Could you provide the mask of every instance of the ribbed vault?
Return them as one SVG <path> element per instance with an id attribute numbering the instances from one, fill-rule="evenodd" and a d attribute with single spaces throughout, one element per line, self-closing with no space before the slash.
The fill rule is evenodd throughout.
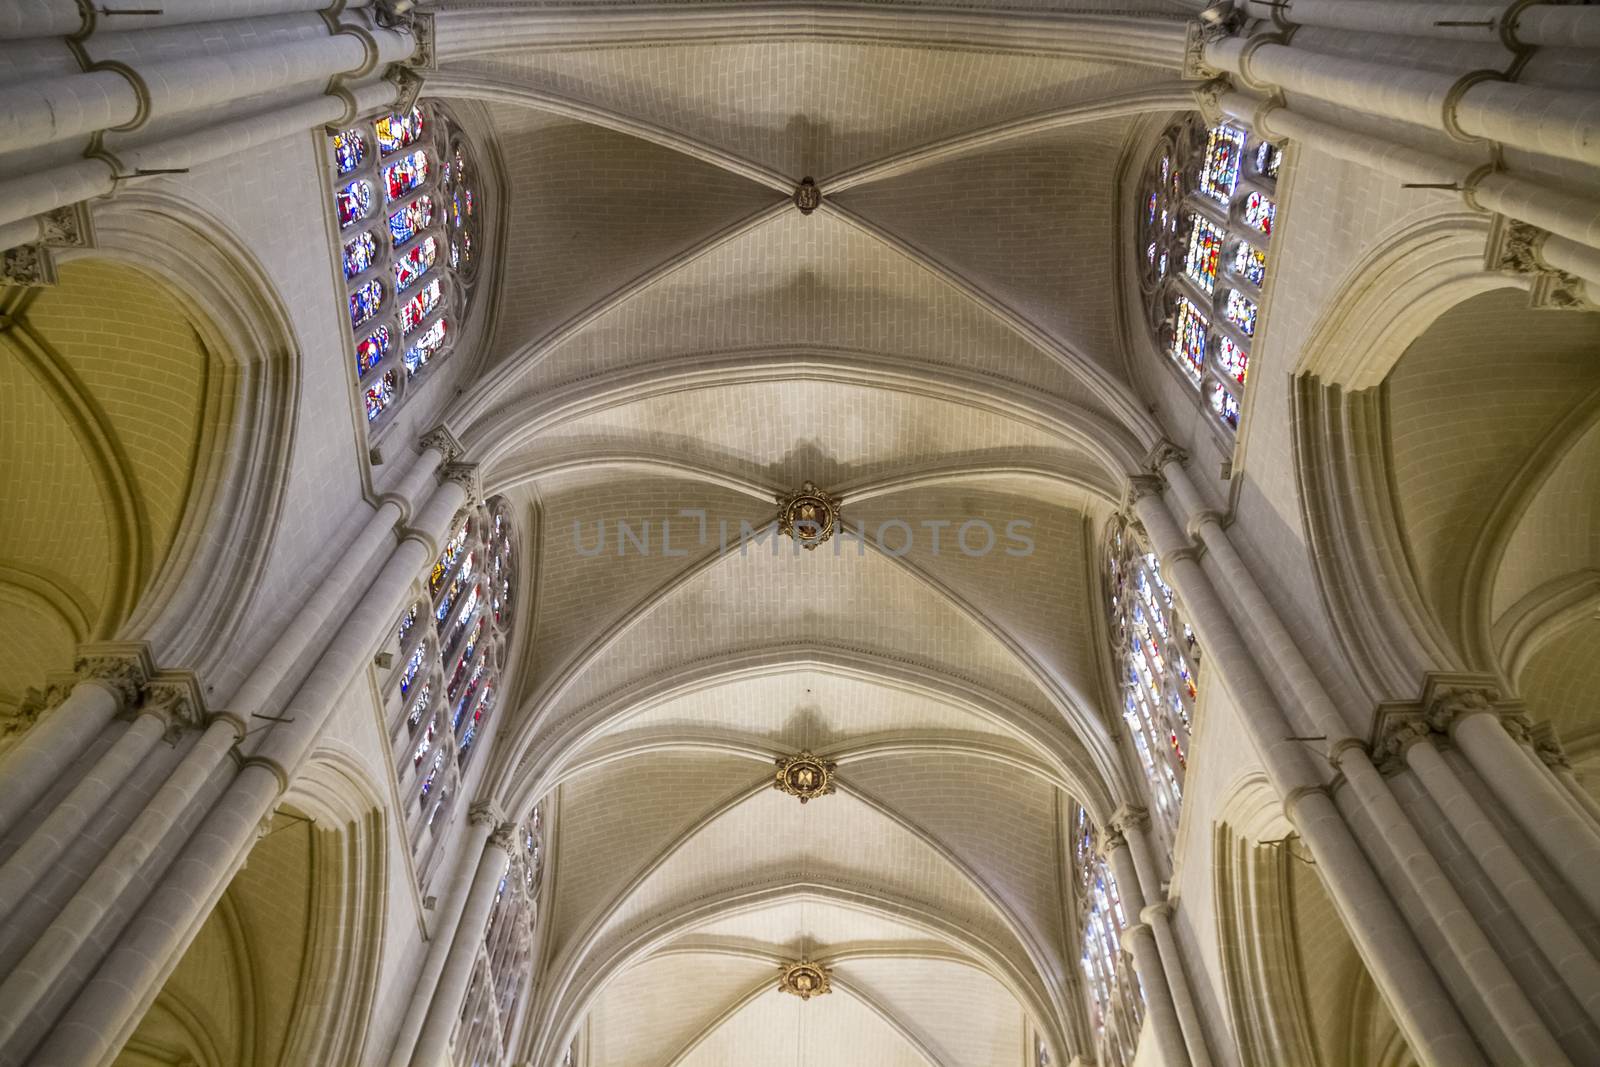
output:
<path id="1" fill-rule="evenodd" d="M 1122 151 L 1139 116 L 1190 105 L 1176 68 L 1182 23 L 1158 17 L 1018 10 L 1006 26 L 951 10 L 888 3 L 744 8 L 683 40 L 692 8 L 643 6 L 601 21 L 537 6 L 457 5 L 439 15 L 440 70 L 429 91 L 488 102 L 510 185 L 503 298 L 486 372 L 454 406 L 448 423 L 486 479 L 536 518 L 537 589 L 491 769 L 508 810 L 550 798 L 555 816 L 531 1025 L 536 1063 L 554 1065 L 577 1034 L 592 1065 L 853 1062 L 958 1067 L 1025 1061 L 1039 1039 L 1064 1063 L 1075 1022 L 1077 950 L 1063 851 L 1072 801 L 1107 816 L 1123 790 L 1104 705 L 1098 535 L 1157 433 L 1125 378 L 1113 284 Z M 811 552 L 775 534 L 776 502 L 808 481 L 843 499 L 841 530 Z M 805 749 L 837 764 L 835 792 L 805 804 L 773 788 L 774 762 Z M 805 955 L 832 967 L 834 992 L 804 1003 L 777 990 L 779 964 Z M 807 175 L 823 189 L 820 209 L 803 215 L 790 198 Z"/>

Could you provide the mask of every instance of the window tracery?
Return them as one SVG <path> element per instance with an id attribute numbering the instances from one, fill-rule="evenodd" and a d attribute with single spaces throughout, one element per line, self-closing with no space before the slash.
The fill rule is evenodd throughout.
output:
<path id="1" fill-rule="evenodd" d="M 1082 954 L 1081 962 L 1085 978 L 1089 1019 L 1096 1043 L 1095 1062 L 1103 1067 L 1125 1067 L 1133 1061 L 1144 1011 L 1144 998 L 1135 969 L 1121 948 L 1121 934 L 1128 924 L 1117 883 L 1098 847 L 1097 832 L 1084 808 L 1076 807 L 1073 828 L 1073 852 L 1077 882 Z"/>
<path id="2" fill-rule="evenodd" d="M 1193 114 L 1169 127 L 1149 160 L 1142 192 L 1139 231 L 1140 269 L 1147 314 L 1158 345 L 1204 399 L 1219 426 L 1235 432 L 1248 378 L 1250 347 L 1257 332 L 1261 293 L 1266 281 L 1276 210 L 1276 183 L 1284 155 L 1280 146 L 1255 138 L 1234 122 L 1208 127 Z"/>
<path id="3" fill-rule="evenodd" d="M 334 199 L 342 246 L 341 262 L 347 285 L 355 367 L 369 425 L 380 426 L 403 399 L 414 380 L 449 353 L 464 316 L 476 271 L 474 255 L 481 215 L 475 189 L 477 166 L 464 136 L 441 105 L 427 103 L 339 131 L 328 138 L 335 172 Z"/>
<path id="4" fill-rule="evenodd" d="M 502 497 L 460 515 L 437 560 L 421 578 L 419 596 L 397 619 L 391 644 L 392 665 L 385 684 L 393 759 L 419 882 L 431 865 L 438 832 L 449 823 L 448 815 L 496 702 L 511 624 L 515 563 L 510 509 Z"/>
<path id="5" fill-rule="evenodd" d="M 1197 696 L 1201 649 L 1173 591 L 1162 579 L 1158 559 L 1142 542 L 1136 529 L 1115 518 L 1108 528 L 1105 550 L 1109 632 L 1113 647 L 1124 721 L 1147 783 L 1153 825 L 1169 852 L 1175 839 Z"/>
<path id="6" fill-rule="evenodd" d="M 453 1062 L 460 1067 L 497 1067 L 512 1061 L 517 1030 L 517 1014 L 531 979 L 533 939 L 538 919 L 538 892 L 544 867 L 542 809 L 536 806 L 528 820 L 517 828 L 517 836 L 510 844 L 511 857 L 506 874 L 501 879 L 452 1040 Z"/>

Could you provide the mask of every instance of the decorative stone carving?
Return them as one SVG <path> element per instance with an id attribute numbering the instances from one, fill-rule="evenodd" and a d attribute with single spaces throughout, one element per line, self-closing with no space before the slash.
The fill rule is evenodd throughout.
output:
<path id="1" fill-rule="evenodd" d="M 56 285 L 57 275 L 53 259 L 42 245 L 30 244 L 9 249 L 0 254 L 0 284 L 26 286 L 30 287 Z"/>
<path id="2" fill-rule="evenodd" d="M 384 79 L 396 85 L 398 90 L 394 110 L 400 112 L 407 112 L 416 104 L 424 83 L 423 75 L 415 68 L 394 63 L 384 74 Z"/>
<path id="3" fill-rule="evenodd" d="M 1186 451 L 1168 439 L 1163 438 L 1148 452 L 1145 462 L 1146 469 L 1158 476 L 1167 463 L 1176 463 L 1181 467 L 1187 467 L 1190 457 Z"/>
<path id="4" fill-rule="evenodd" d="M 783 964 L 777 990 L 799 997 L 802 1001 L 831 993 L 831 969 L 810 960 L 801 960 Z"/>
<path id="5" fill-rule="evenodd" d="M 1492 222 L 1485 252 L 1485 269 L 1497 272 L 1533 276 L 1530 288 L 1530 306 L 1536 309 L 1588 311 L 1600 308 L 1582 279 L 1551 266 L 1543 258 L 1540 252 L 1551 234 L 1544 230 L 1527 223 L 1498 214 Z"/>
<path id="6" fill-rule="evenodd" d="M 421 450 L 434 449 L 440 451 L 446 464 L 452 463 L 464 453 L 463 447 L 453 433 L 445 425 L 441 424 L 421 435 L 418 442 Z"/>
<path id="7" fill-rule="evenodd" d="M 147 687 L 141 713 L 158 715 L 165 724 L 164 740 L 171 744 L 176 742 L 186 730 L 199 727 L 205 719 L 197 688 L 191 679 L 165 679 L 151 682 Z"/>
<path id="8" fill-rule="evenodd" d="M 1220 76 L 1220 72 L 1206 65 L 1204 61 L 1205 45 L 1216 36 L 1215 32 L 1206 29 L 1197 22 L 1191 22 L 1187 27 L 1181 75 L 1184 79 L 1197 81 L 1213 79 Z"/>
<path id="9" fill-rule="evenodd" d="M 142 655 L 91 654 L 79 656 L 74 663 L 74 670 L 78 680 L 95 680 L 112 688 L 123 709 L 136 706 L 144 694 L 144 689 L 152 677 L 148 664 Z"/>
<path id="10" fill-rule="evenodd" d="M 808 176 L 802 179 L 796 189 L 793 197 L 795 205 L 803 215 L 809 215 L 819 207 L 822 199 L 821 191 L 812 178 Z"/>
<path id="11" fill-rule="evenodd" d="M 516 824 L 509 822 L 501 822 L 490 835 L 488 842 L 490 846 L 504 850 L 509 854 L 515 854 L 519 834 Z"/>
<path id="12" fill-rule="evenodd" d="M 1148 828 L 1150 824 L 1148 809 L 1142 806 L 1130 805 L 1122 805 L 1113 812 L 1108 824 L 1120 832 L 1129 829 L 1140 830 Z"/>
<path id="13" fill-rule="evenodd" d="M 1196 108 L 1208 125 L 1215 125 L 1223 121 L 1225 116 L 1220 102 L 1222 95 L 1232 90 L 1231 83 L 1224 77 L 1215 77 L 1193 89 Z"/>
<path id="14" fill-rule="evenodd" d="M 491 801 L 480 801 L 471 805 L 468 810 L 468 819 L 470 824 L 479 825 L 488 825 L 492 828 L 497 827 L 507 822 L 504 811 L 495 803 Z"/>
<path id="15" fill-rule="evenodd" d="M 481 503 L 483 494 L 478 464 L 448 463 L 441 469 L 440 476 L 441 482 L 453 482 L 462 486 L 466 491 L 468 501 L 472 503 Z"/>
<path id="16" fill-rule="evenodd" d="M 836 790 L 833 779 L 836 763 L 820 759 L 807 750 L 795 756 L 780 758 L 775 761 L 777 769 L 775 773 L 774 788 L 799 799 L 803 805 L 813 798 L 830 794 Z"/>
<path id="17" fill-rule="evenodd" d="M 840 502 L 807 481 L 800 490 L 785 498 L 779 497 L 780 509 L 778 519 L 781 532 L 790 536 L 808 550 L 813 549 L 830 538 L 836 529 Z"/>
<path id="18" fill-rule="evenodd" d="M 1494 689 L 1476 686 L 1448 685 L 1431 686 L 1424 702 L 1424 715 L 1429 727 L 1446 735 L 1457 720 L 1476 713 L 1491 713 L 1495 712 L 1494 703 L 1500 695 Z"/>
<path id="19" fill-rule="evenodd" d="M 1129 477 L 1129 502 L 1134 503 L 1148 496 L 1159 496 L 1166 490 L 1166 483 L 1161 476 L 1154 474 L 1138 474 Z"/>

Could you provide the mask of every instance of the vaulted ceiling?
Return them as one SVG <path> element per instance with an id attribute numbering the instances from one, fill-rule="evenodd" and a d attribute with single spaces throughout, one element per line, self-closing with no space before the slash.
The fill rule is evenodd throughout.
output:
<path id="1" fill-rule="evenodd" d="M 779 5 L 441 5 L 434 93 L 487 107 L 507 188 L 497 320 L 483 371 L 448 416 L 493 491 L 516 499 L 533 533 L 534 600 L 523 620 L 518 687 L 493 768 L 509 806 L 548 805 L 552 862 L 535 1001 L 536 1063 L 553 1065 L 576 1033 L 591 1064 L 688 1067 L 817 1061 L 955 1067 L 1024 1062 L 1039 1039 L 1064 1063 L 1079 992 L 1065 828 L 1074 801 L 1107 815 L 1123 787 L 1107 723 L 1098 536 L 1156 430 L 1129 383 L 1116 325 L 1120 168 L 1148 118 L 1190 105 L 1177 71 L 1184 31 L 1175 6 L 1149 0 L 1142 15 L 1122 4 L 1040 3 L 933 9 L 911 3 Z M 842 532 L 813 552 L 772 536 L 778 500 L 808 481 L 842 499 Z M 775 762 L 805 750 L 837 764 L 835 792 L 804 804 L 774 787 Z M 832 967 L 833 992 L 805 1001 L 777 990 L 780 964 L 803 957 Z M 792 199 L 802 177 L 821 186 L 822 206 L 804 215 Z"/>

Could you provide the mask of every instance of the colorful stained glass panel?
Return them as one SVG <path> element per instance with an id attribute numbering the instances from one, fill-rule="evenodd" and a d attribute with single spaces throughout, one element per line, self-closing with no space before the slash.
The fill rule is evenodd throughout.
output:
<path id="1" fill-rule="evenodd" d="M 441 318 L 428 328 L 405 353 L 404 362 L 408 377 L 415 375 L 428 363 L 444 344 L 448 328 L 446 319 Z"/>
<path id="2" fill-rule="evenodd" d="M 1259 288 L 1263 285 L 1266 265 L 1265 253 L 1241 241 L 1234 254 L 1232 268 L 1235 273 Z"/>
<path id="3" fill-rule="evenodd" d="M 1243 129 L 1224 123 L 1213 128 L 1210 132 L 1205 158 L 1199 178 L 1199 188 L 1202 193 L 1225 205 L 1231 201 L 1239 176 L 1242 153 L 1246 137 Z"/>
<path id="4" fill-rule="evenodd" d="M 1184 270 L 1208 295 L 1213 291 L 1219 266 L 1222 247 L 1226 236 L 1225 232 L 1203 217 L 1196 215 L 1193 220 Z"/>
<path id="5" fill-rule="evenodd" d="M 418 328 L 427 316 L 438 307 L 442 297 L 442 285 L 440 279 L 434 278 L 401 307 L 401 313 L 403 334 L 408 336 Z"/>
<path id="6" fill-rule="evenodd" d="M 396 248 L 433 223 L 434 207 L 432 198 L 426 195 L 419 197 L 388 217 L 392 243 Z"/>
<path id="7" fill-rule="evenodd" d="M 422 134 L 424 127 L 424 118 L 420 107 L 414 107 L 406 114 L 394 113 L 377 120 L 374 126 L 378 146 L 382 155 L 389 155 L 415 142 Z"/>
<path id="8" fill-rule="evenodd" d="M 1186 298 L 1180 297 L 1177 302 L 1174 335 L 1170 352 L 1171 356 L 1195 383 L 1199 383 L 1205 360 L 1209 321 L 1196 305 Z"/>
<path id="9" fill-rule="evenodd" d="M 1275 218 L 1275 203 L 1271 198 L 1259 192 L 1251 192 L 1246 200 L 1242 215 L 1244 223 L 1261 232 L 1270 235 Z"/>
<path id="10" fill-rule="evenodd" d="M 1231 428 L 1238 429 L 1240 411 L 1238 402 L 1221 383 L 1213 382 L 1209 388 L 1210 406 L 1218 418 Z"/>
<path id="11" fill-rule="evenodd" d="M 1224 336 L 1220 338 L 1217 353 L 1217 363 L 1221 371 L 1241 384 L 1246 382 L 1249 358 L 1248 352 L 1229 337 Z"/>
<path id="12" fill-rule="evenodd" d="M 419 149 L 385 166 L 383 172 L 386 185 L 387 202 L 393 202 L 425 181 L 429 172 L 429 159 L 425 150 Z"/>
<path id="13" fill-rule="evenodd" d="M 390 371 L 385 373 L 381 379 L 365 391 L 365 401 L 367 417 L 370 422 L 375 421 L 393 400 L 396 383 L 394 372 Z"/>
<path id="14" fill-rule="evenodd" d="M 387 326 L 380 325 L 375 331 L 357 344 L 358 374 L 364 375 L 379 363 L 387 354 L 390 347 L 390 332 Z"/>
<path id="15" fill-rule="evenodd" d="M 375 279 L 365 283 L 349 294 L 349 309 L 352 326 L 359 327 L 377 314 L 383 299 L 383 288 L 381 283 Z"/>
<path id="16" fill-rule="evenodd" d="M 337 190 L 336 197 L 340 228 L 347 228 L 370 214 L 373 205 L 372 188 L 370 183 L 364 180 L 356 180 Z"/>
<path id="17" fill-rule="evenodd" d="M 342 175 L 354 171 L 364 159 L 366 150 L 365 140 L 357 130 L 347 129 L 333 136 L 333 144 L 338 172 Z"/>
<path id="18" fill-rule="evenodd" d="M 1247 336 L 1253 336 L 1256 329 L 1258 308 L 1255 302 L 1245 297 L 1236 290 L 1229 289 L 1227 293 L 1223 311 L 1226 318 L 1236 326 Z"/>
<path id="19" fill-rule="evenodd" d="M 372 266 L 377 254 L 377 244 L 371 232 L 363 232 L 344 245 L 343 253 L 343 269 L 346 278 L 354 278 Z"/>
<path id="20" fill-rule="evenodd" d="M 435 263 L 438 249 L 437 238 L 429 236 L 417 244 L 395 262 L 394 267 L 396 292 L 407 289 L 426 273 Z"/>

